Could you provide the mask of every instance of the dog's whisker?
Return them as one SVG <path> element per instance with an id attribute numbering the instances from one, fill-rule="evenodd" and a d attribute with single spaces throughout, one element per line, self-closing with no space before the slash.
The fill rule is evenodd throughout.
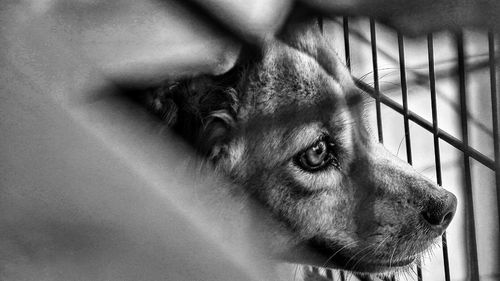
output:
<path id="1" fill-rule="evenodd" d="M 353 264 L 352 268 L 355 269 L 356 269 L 356 266 L 362 262 L 365 257 L 371 254 L 373 254 L 373 250 L 372 252 L 369 252 L 364 255 L 360 258 L 359 258 L 355 264 Z"/>
<path id="2" fill-rule="evenodd" d="M 390 236 L 388 236 L 382 240 L 377 247 L 374 252 L 375 255 L 376 253 L 381 247 L 384 242 L 390 238 Z"/>
<path id="3" fill-rule="evenodd" d="M 370 246 L 368 246 L 360 250 L 356 253 L 350 257 L 346 263 L 346 267 L 351 261 L 356 261 L 355 257 L 367 250 L 370 250 Z"/>
<path id="4" fill-rule="evenodd" d="M 398 147 L 396 155 L 399 156 L 399 152 L 402 145 L 403 141 L 405 138 L 405 136 L 403 136 L 400 141 Z"/>
<path id="5" fill-rule="evenodd" d="M 369 252 L 364 255 L 354 264 L 352 268 L 356 268 L 357 264 L 361 263 L 364 258 L 369 255 L 375 255 L 376 252 L 382 245 L 390 236 L 388 236 L 381 241 L 380 241 L 372 252 Z"/>
<path id="6" fill-rule="evenodd" d="M 323 267 L 325 267 L 331 259 L 332 259 L 339 253 L 343 250 L 352 245 L 357 243 L 357 241 L 353 241 L 351 242 L 346 245 L 345 245 L 335 252 L 326 260 L 322 266 Z"/>
<path id="7" fill-rule="evenodd" d="M 370 251 L 372 246 L 373 246 L 373 244 L 369 244 L 369 245 L 358 251 L 356 254 L 352 255 L 350 259 L 346 262 L 346 266 L 348 266 L 351 261 L 356 261 L 356 265 L 358 262 L 360 262 L 355 259 L 356 257 L 357 256 L 366 251 Z"/>
<path id="8" fill-rule="evenodd" d="M 395 244 L 394 249 L 391 255 L 389 262 L 389 267 L 393 266 L 392 265 L 392 260 L 394 255 L 399 243 L 399 238 Z"/>

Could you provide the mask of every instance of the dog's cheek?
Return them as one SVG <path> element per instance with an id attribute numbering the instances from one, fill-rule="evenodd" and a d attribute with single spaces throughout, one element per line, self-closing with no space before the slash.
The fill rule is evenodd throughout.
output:
<path id="1" fill-rule="evenodd" d="M 246 149 L 247 147 L 245 139 L 241 138 L 237 138 L 229 142 L 224 148 L 224 156 L 220 158 L 216 166 L 221 171 L 235 180 L 240 180 L 245 179 L 248 175 L 247 169 L 248 169 L 250 164 L 246 156 Z"/>
<path id="2" fill-rule="evenodd" d="M 303 238 L 322 237 L 337 244 L 344 244 L 352 242 L 353 239 L 356 239 L 354 232 L 355 226 L 352 219 L 355 210 L 352 204 L 353 195 L 346 190 L 338 193 L 338 189 L 316 194 L 310 197 L 304 197 L 296 201 L 295 205 L 289 212 L 291 217 L 295 219 L 300 226 Z"/>

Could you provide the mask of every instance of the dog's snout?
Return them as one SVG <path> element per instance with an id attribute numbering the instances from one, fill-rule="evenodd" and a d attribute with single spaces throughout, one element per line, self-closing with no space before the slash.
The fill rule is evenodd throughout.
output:
<path id="1" fill-rule="evenodd" d="M 430 202 L 422 212 L 421 214 L 423 218 L 429 226 L 440 234 L 445 230 L 450 223 L 453 218 L 456 211 L 457 205 L 457 200 L 456 196 L 449 192 L 445 190 L 446 194 L 444 198 L 438 201 Z"/>

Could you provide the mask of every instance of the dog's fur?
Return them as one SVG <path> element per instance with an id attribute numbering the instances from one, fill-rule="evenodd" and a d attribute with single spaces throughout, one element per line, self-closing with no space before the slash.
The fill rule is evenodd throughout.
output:
<path id="1" fill-rule="evenodd" d="M 216 171 L 225 176 L 263 204 L 282 225 L 279 235 L 274 234 L 266 247 L 272 255 L 288 261 L 340 268 L 362 273 L 383 272 L 408 265 L 431 246 L 442 233 L 453 216 L 457 201 L 454 196 L 417 173 L 408 165 L 389 153 L 371 137 L 363 119 L 364 94 L 356 88 L 348 71 L 322 36 L 314 23 L 291 23 L 276 39 L 267 41 L 260 53 L 245 52 L 232 70 L 221 76 L 205 76 L 169 83 L 154 92 L 150 100 L 151 108 L 162 117 L 165 122 L 195 147 L 197 151 L 213 163 Z M 297 161 L 302 153 L 327 135 L 334 160 L 326 168 L 316 171 L 305 170 Z M 429 223 L 424 216 L 442 212 L 449 208 L 448 217 L 437 226 Z"/>

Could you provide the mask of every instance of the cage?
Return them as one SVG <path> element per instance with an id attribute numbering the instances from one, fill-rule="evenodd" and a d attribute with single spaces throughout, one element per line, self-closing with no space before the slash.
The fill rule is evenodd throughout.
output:
<path id="1" fill-rule="evenodd" d="M 497 39 L 493 32 L 474 30 L 429 34 L 424 38 L 407 38 L 393 30 L 386 28 L 372 19 L 355 19 L 345 17 L 330 21 L 319 19 L 320 27 L 329 31 L 336 38 L 330 38 L 347 66 L 351 71 L 358 87 L 370 95 L 372 100 L 368 115 L 379 141 L 394 153 L 440 185 L 453 191 L 459 198 L 459 209 L 454 223 L 444 235 L 434 254 L 420 260 L 412 273 L 400 276 L 399 280 L 499 280 L 500 274 L 498 263 L 499 257 L 500 166 L 497 67 L 498 54 Z M 345 280 L 364 277 L 353 277 L 346 273 L 327 270 L 322 273 L 331 280 Z M 389 280 L 397 280 L 393 275 Z"/>

